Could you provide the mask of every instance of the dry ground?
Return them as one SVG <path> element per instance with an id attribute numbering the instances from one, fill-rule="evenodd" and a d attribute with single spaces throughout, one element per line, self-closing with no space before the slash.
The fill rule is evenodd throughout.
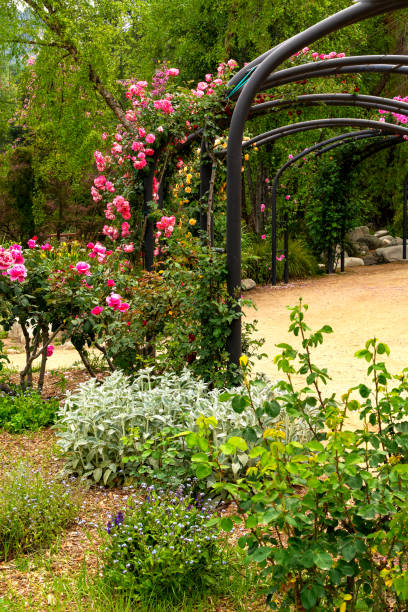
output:
<path id="1" fill-rule="evenodd" d="M 296 305 L 300 296 L 309 307 L 305 320 L 314 331 L 328 323 L 335 333 L 325 336 L 324 344 L 315 349 L 313 362 L 318 366 L 327 368 L 332 378 L 327 387 L 327 391 L 341 394 L 355 385 L 365 381 L 366 361 L 354 358 L 354 353 L 362 347 L 369 338 L 375 337 L 389 345 L 391 354 L 387 361 L 390 372 L 396 373 L 408 366 L 408 265 L 396 263 L 376 266 L 352 268 L 343 273 L 274 287 L 270 286 L 258 288 L 247 293 L 256 305 L 257 311 L 247 310 L 248 320 L 258 319 L 258 336 L 265 338 L 264 351 L 270 357 L 258 363 L 256 368 L 274 379 L 281 377 L 271 359 L 278 351 L 274 345 L 283 341 L 298 347 L 297 339 L 287 331 L 289 326 L 289 312 L 285 307 Z"/>

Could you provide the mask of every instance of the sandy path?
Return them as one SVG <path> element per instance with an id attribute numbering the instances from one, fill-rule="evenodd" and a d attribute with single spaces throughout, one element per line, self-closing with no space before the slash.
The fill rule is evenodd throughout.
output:
<path id="1" fill-rule="evenodd" d="M 390 346 L 391 354 L 386 363 L 393 374 L 408 366 L 408 265 L 396 263 L 378 266 L 362 267 L 350 269 L 343 274 L 324 276 L 306 281 L 299 281 L 286 286 L 256 288 L 247 294 L 257 306 L 257 312 L 247 311 L 248 319 L 258 319 L 259 336 L 265 338 L 264 351 L 272 358 L 278 351 L 274 345 L 284 341 L 296 346 L 296 338 L 288 333 L 289 313 L 285 306 L 294 306 L 301 295 L 304 303 L 310 305 L 305 320 L 314 331 L 326 323 L 333 328 L 334 333 L 325 337 L 324 344 L 314 350 L 314 364 L 326 368 L 333 379 L 328 385 L 328 391 L 341 394 L 354 385 L 365 381 L 367 363 L 352 356 L 358 349 L 363 348 L 366 340 L 375 336 Z M 257 363 L 256 369 L 264 372 L 274 379 L 282 377 L 270 358 Z"/>

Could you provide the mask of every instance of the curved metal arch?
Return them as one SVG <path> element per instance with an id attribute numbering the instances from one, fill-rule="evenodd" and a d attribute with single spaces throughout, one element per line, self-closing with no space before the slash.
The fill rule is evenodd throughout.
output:
<path id="1" fill-rule="evenodd" d="M 276 212 L 277 194 L 278 182 L 282 174 L 291 166 L 311 153 L 316 151 L 316 156 L 324 153 L 334 148 L 344 144 L 344 140 L 358 140 L 362 138 L 369 138 L 378 137 L 379 133 L 366 130 L 361 132 L 347 133 L 328 139 L 309 147 L 283 164 L 276 174 L 272 183 L 271 199 L 272 231 L 272 285 L 276 285 L 276 259 L 277 253 Z"/>
<path id="2" fill-rule="evenodd" d="M 324 118 L 294 123 L 279 127 L 259 135 L 243 142 L 242 148 L 246 148 L 253 145 L 260 146 L 267 143 L 288 135 L 302 131 L 307 131 L 318 128 L 346 126 L 351 127 L 371 128 L 389 133 L 398 133 L 404 136 L 408 136 L 408 127 L 382 122 L 372 120 L 353 118 Z"/>
<path id="3" fill-rule="evenodd" d="M 326 145 L 328 141 L 324 141 L 305 150 L 287 162 L 279 169 L 274 178 L 272 185 L 272 197 L 271 201 L 272 219 L 272 286 L 277 285 L 276 270 L 277 242 L 276 212 L 277 190 L 278 182 L 284 171 L 299 160 L 316 151 L 315 156 L 317 157 L 330 151 L 339 146 L 344 145 L 344 140 L 347 134 L 331 139 L 331 144 L 318 150 L 321 146 Z M 370 144 L 365 153 L 361 158 L 357 160 L 356 165 L 373 155 L 382 151 L 389 147 L 396 146 L 405 142 L 400 136 L 389 136 L 374 145 Z M 404 185 L 403 220 L 403 258 L 406 259 L 407 231 L 407 205 L 408 173 Z M 378 134 L 357 133 L 353 140 L 359 140 L 378 136 Z M 342 248 L 341 259 L 341 271 L 344 271 L 344 251 Z M 341 140 L 340 142 L 334 142 Z"/>
<path id="4" fill-rule="evenodd" d="M 352 56 L 341 58 L 330 59 L 311 63 L 303 64 L 280 70 L 269 75 L 265 81 L 259 84 L 258 90 L 264 90 L 276 86 L 294 82 L 306 78 L 310 78 L 335 74 L 344 74 L 343 70 L 357 72 L 362 68 L 367 67 L 374 67 L 378 70 L 385 70 L 395 68 L 399 68 L 408 66 L 408 57 L 401 55 L 369 55 L 365 56 Z"/>
<path id="5" fill-rule="evenodd" d="M 239 96 L 231 118 L 227 152 L 227 280 L 229 296 L 233 296 L 240 291 L 241 275 L 241 185 L 242 142 L 245 124 L 253 98 L 269 75 L 284 61 L 299 50 L 332 32 L 370 17 L 403 8 L 408 6 L 408 0 L 363 0 L 325 19 L 293 37 L 271 50 L 269 54 L 261 60 L 255 60 L 256 68 L 246 82 Z M 241 352 L 241 321 L 239 317 L 233 320 L 228 341 L 228 349 L 231 362 L 238 365 Z M 252 68 L 247 66 L 247 71 Z"/>
<path id="6" fill-rule="evenodd" d="M 286 107 L 290 107 L 298 105 L 307 106 L 314 105 L 355 106 L 365 108 L 375 108 L 392 112 L 404 111 L 400 114 L 408 113 L 408 103 L 401 101 L 388 98 L 382 98 L 378 96 L 335 93 L 327 94 L 309 94 L 301 95 L 288 99 L 283 98 L 253 105 L 250 110 L 250 116 L 261 114 L 275 108 L 279 110 Z"/>
<path id="7" fill-rule="evenodd" d="M 389 0 L 381 0 L 378 2 L 375 0 L 361 0 L 360 3 L 363 15 L 353 14 L 351 12 L 342 19 L 344 11 L 349 11 L 349 9 L 345 9 L 339 13 L 320 22 L 316 25 L 324 24 L 329 19 L 339 15 L 339 21 L 348 20 L 348 23 L 345 23 L 329 31 L 334 31 L 341 28 L 356 22 L 388 12 L 392 12 L 399 9 L 405 8 L 408 4 L 403 0 L 395 0 L 390 2 Z M 252 71 L 255 69 L 275 51 L 286 43 L 282 42 L 253 60 L 235 74 L 230 81 L 228 85 L 232 87 L 236 85 Z M 302 49 L 305 45 L 299 44 L 298 48 L 294 50 L 294 53 Z M 320 37 L 312 39 L 306 44 L 310 44 Z"/>

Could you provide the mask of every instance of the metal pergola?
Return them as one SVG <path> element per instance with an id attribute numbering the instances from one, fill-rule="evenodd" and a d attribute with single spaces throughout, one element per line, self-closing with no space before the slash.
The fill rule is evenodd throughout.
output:
<path id="1" fill-rule="evenodd" d="M 287 40 L 257 58 L 237 73 L 229 83 L 230 90 L 229 97 L 237 100 L 230 122 L 227 152 L 227 247 L 228 290 L 231 300 L 239 296 L 241 281 L 241 169 L 243 148 L 254 144 L 258 146 L 282 137 L 311 129 L 326 127 L 346 126 L 375 129 L 385 133 L 408 137 L 408 129 L 403 126 L 360 119 L 321 119 L 282 126 L 243 143 L 243 138 L 246 121 L 250 116 L 286 106 L 294 101 L 278 100 L 253 105 L 253 100 L 258 93 L 271 88 L 301 80 L 338 74 L 372 72 L 392 72 L 408 74 L 408 56 L 395 55 L 383 56 L 366 56 L 330 59 L 276 71 L 281 64 L 295 53 L 330 33 L 368 18 L 407 7 L 408 0 L 361 0 Z M 295 103 L 316 104 L 354 105 L 369 108 L 380 108 L 394 112 L 407 112 L 406 103 L 372 96 L 351 96 L 353 100 L 341 94 L 328 94 L 326 99 L 310 96 L 300 101 L 301 96 L 296 97 Z M 228 342 L 228 349 L 231 363 L 238 365 L 241 352 L 241 321 L 239 317 L 232 320 Z M 406 201 L 408 190 L 408 178 L 405 183 L 404 196 Z"/>

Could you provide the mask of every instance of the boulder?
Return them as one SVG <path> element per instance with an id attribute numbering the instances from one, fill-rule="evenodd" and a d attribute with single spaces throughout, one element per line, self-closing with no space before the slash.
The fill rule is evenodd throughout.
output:
<path id="1" fill-rule="evenodd" d="M 360 258 L 354 257 L 346 257 L 344 261 L 344 267 L 347 268 L 351 267 L 364 266 L 364 260 Z M 339 260 L 336 266 L 336 271 L 339 271 L 341 267 L 341 263 Z"/>
<path id="2" fill-rule="evenodd" d="M 352 243 L 352 256 L 358 257 L 363 257 L 367 255 L 369 250 L 369 249 L 368 245 L 364 242 L 358 241 L 360 242 L 356 242 Z"/>
<path id="3" fill-rule="evenodd" d="M 402 259 L 403 249 L 403 245 L 395 245 L 393 246 L 389 246 L 376 249 L 376 254 L 380 256 L 384 262 L 389 263 L 397 261 L 406 262 L 408 263 L 408 259 L 404 260 Z"/>
<path id="4" fill-rule="evenodd" d="M 242 279 L 241 283 L 241 287 L 243 291 L 247 291 L 256 288 L 256 284 L 254 280 L 248 278 L 246 279 Z"/>
<path id="5" fill-rule="evenodd" d="M 379 238 L 374 235 L 369 234 L 363 236 L 356 241 L 357 243 L 361 243 L 366 244 L 369 250 L 373 250 L 382 246 L 382 239 Z"/>
<path id="6" fill-rule="evenodd" d="M 392 246 L 401 245 L 403 242 L 402 238 L 398 237 L 394 237 L 390 235 L 386 235 L 386 236 L 380 238 L 381 244 L 381 246 L 385 247 Z"/>
<path id="7" fill-rule="evenodd" d="M 348 233 L 346 238 L 351 242 L 355 242 L 359 241 L 359 239 L 365 237 L 363 236 L 369 235 L 369 228 L 366 226 L 360 226 L 355 228 Z"/>
<path id="8" fill-rule="evenodd" d="M 384 229 L 380 230 L 378 230 L 378 231 L 374 233 L 374 236 L 379 238 L 384 236 L 387 235 L 388 235 L 388 231 Z"/>
<path id="9" fill-rule="evenodd" d="M 383 260 L 382 256 L 378 255 L 375 252 L 370 254 L 363 258 L 364 264 L 366 266 L 375 265 L 379 264 L 383 262 Z"/>

